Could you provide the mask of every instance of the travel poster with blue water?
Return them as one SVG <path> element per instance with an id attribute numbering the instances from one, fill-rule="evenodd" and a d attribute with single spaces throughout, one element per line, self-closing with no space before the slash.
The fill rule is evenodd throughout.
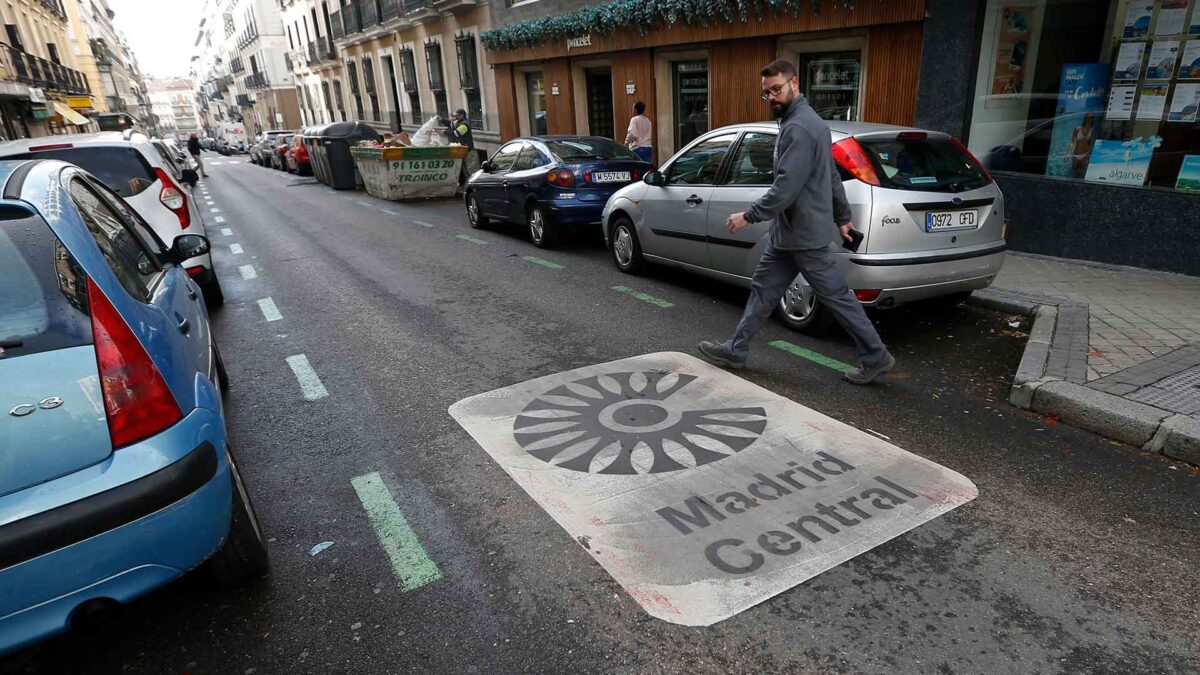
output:
<path id="1" fill-rule="evenodd" d="M 1109 65 L 1104 63 L 1089 63 L 1085 64 L 1066 64 L 1063 68 L 1060 79 L 1060 88 L 1045 175 L 1083 178 L 1092 150 L 1092 145 L 1100 125 L 1101 112 L 1105 106 L 1107 84 L 1109 77 Z"/>
<path id="2" fill-rule="evenodd" d="M 1185 191 L 1200 192 L 1200 155 L 1186 155 L 1177 178 L 1176 189 Z"/>
<path id="3" fill-rule="evenodd" d="M 1160 146 L 1162 141 L 1161 137 L 1154 136 L 1147 140 L 1139 137 L 1128 141 L 1114 140 L 1097 140 L 1094 144 L 1086 173 L 1085 179 L 1089 181 L 1141 186 L 1145 184 L 1151 159 L 1154 149 Z"/>

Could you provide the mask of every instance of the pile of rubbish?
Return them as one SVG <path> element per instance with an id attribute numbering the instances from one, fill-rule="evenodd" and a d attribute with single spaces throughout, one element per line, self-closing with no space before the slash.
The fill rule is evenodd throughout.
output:
<path id="1" fill-rule="evenodd" d="M 427 121 L 414 133 L 410 136 L 407 132 L 402 131 L 394 134 L 385 134 L 381 142 L 366 140 L 358 142 L 358 147 L 373 147 L 377 148 L 390 147 L 448 147 L 455 144 L 450 143 L 448 136 L 440 116 L 435 115 Z"/>

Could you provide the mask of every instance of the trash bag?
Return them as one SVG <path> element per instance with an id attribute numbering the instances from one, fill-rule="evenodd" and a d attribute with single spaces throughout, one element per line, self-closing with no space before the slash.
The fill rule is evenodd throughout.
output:
<path id="1" fill-rule="evenodd" d="M 411 136 L 412 147 L 428 147 L 445 144 L 447 140 L 439 128 L 441 121 L 440 117 L 436 115 L 427 121 Z"/>

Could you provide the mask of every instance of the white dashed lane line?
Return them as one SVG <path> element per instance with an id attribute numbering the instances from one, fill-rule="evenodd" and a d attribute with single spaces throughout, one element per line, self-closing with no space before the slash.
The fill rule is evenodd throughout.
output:
<path id="1" fill-rule="evenodd" d="M 221 228 L 221 231 L 222 235 L 227 236 L 232 236 L 233 234 L 232 230 L 229 228 Z"/>
<path id="2" fill-rule="evenodd" d="M 269 322 L 281 320 L 282 316 L 272 298 L 268 297 L 257 301 L 265 320 Z"/>
<path id="3" fill-rule="evenodd" d="M 252 265 L 243 265 L 238 268 L 241 275 L 244 280 L 249 280 L 257 278 L 257 274 L 255 270 Z"/>
<path id="4" fill-rule="evenodd" d="M 317 400 L 328 396 L 329 394 L 304 353 L 287 357 L 286 361 L 299 383 L 303 394 L 306 400 Z"/>
<path id="5" fill-rule="evenodd" d="M 242 254 L 244 251 L 240 244 L 231 244 L 230 249 L 231 253 L 236 255 L 238 254 Z"/>

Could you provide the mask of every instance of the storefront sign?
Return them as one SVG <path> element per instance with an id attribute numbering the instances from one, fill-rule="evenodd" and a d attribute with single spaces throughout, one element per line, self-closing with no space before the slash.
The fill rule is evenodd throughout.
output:
<path id="1" fill-rule="evenodd" d="M 568 51 L 584 47 L 590 47 L 592 44 L 591 39 L 591 35 L 589 34 L 583 36 L 567 39 L 567 47 Z"/>
<path id="2" fill-rule="evenodd" d="M 1106 84 L 1108 80 L 1108 65 L 1101 63 L 1067 64 L 1063 68 L 1060 80 L 1060 89 L 1045 175 L 1052 176 L 1082 178 L 1099 125 L 1099 113 L 1104 109 Z"/>
<path id="3" fill-rule="evenodd" d="M 32 119 L 41 121 L 49 119 L 51 115 L 50 109 L 46 106 L 37 104 L 33 104 L 30 109 L 30 114 Z"/>
<path id="4" fill-rule="evenodd" d="M 80 109 L 88 109 L 92 108 L 93 103 L 90 96 L 80 96 L 78 97 L 68 97 L 67 103 L 71 108 Z"/>
<path id="5" fill-rule="evenodd" d="M 34 103 L 39 103 L 44 104 L 48 101 L 42 88 L 29 87 L 28 92 L 29 100 Z"/>
<path id="6" fill-rule="evenodd" d="M 1200 192 L 1200 155 L 1185 155 L 1183 162 L 1177 178 L 1176 189 L 1185 191 Z"/>
<path id="7" fill-rule="evenodd" d="M 1150 162 L 1154 149 L 1160 146 L 1162 141 L 1161 137 L 1155 136 L 1146 141 L 1140 137 L 1129 141 L 1109 140 L 1097 140 L 1094 145 L 1086 173 L 1085 179 L 1089 181 L 1141 186 L 1145 184 Z"/>
<path id="8" fill-rule="evenodd" d="M 665 352 L 580 368 L 471 397 L 454 404 L 448 412 L 514 480 L 652 616 L 681 625 L 711 625 L 766 600 L 976 498 L 978 489 L 964 476 L 685 354 Z"/>
<path id="9" fill-rule="evenodd" d="M 1033 24 L 1034 5 L 1003 5 L 1001 9 L 999 33 L 994 61 L 992 94 L 1014 94 L 1022 92 L 1025 79 L 1025 64 L 1028 54 L 1030 38 L 1033 34 Z"/>

